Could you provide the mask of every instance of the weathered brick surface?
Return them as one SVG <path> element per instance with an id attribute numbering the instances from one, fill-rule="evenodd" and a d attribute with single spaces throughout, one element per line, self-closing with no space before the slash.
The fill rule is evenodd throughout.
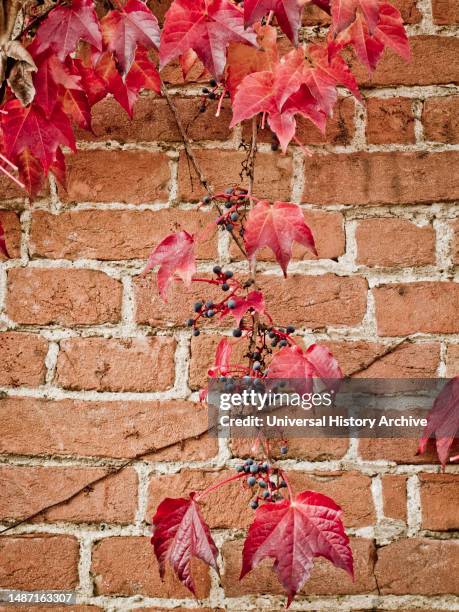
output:
<path id="1" fill-rule="evenodd" d="M 448 377 L 453 377 L 459 374 L 459 345 L 451 344 L 447 346 L 446 363 L 447 371 L 446 373 Z"/>
<path id="2" fill-rule="evenodd" d="M 459 24 L 459 8 L 455 0 L 432 0 L 432 11 L 434 23 L 440 25 L 455 25 Z"/>
<path id="3" fill-rule="evenodd" d="M 412 108 L 412 101 L 408 98 L 391 98 L 387 99 L 369 98 L 367 102 L 367 128 L 366 130 L 367 142 L 371 144 L 406 144 L 415 142 L 414 125 L 414 118 Z"/>
<path id="4" fill-rule="evenodd" d="M 457 510 L 459 506 L 459 475 L 455 474 L 421 474 L 420 479 L 422 524 L 423 528 L 435 531 L 459 530 L 459 518 Z"/>
<path id="5" fill-rule="evenodd" d="M 44 383 L 46 371 L 45 364 L 45 360 L 48 348 L 48 344 L 46 340 L 38 335 L 14 332 L 0 333 L 0 384 L 7 386 L 38 386 Z"/>
<path id="6" fill-rule="evenodd" d="M 435 263 L 435 233 L 432 226 L 419 227 L 409 221 L 397 219 L 367 219 L 359 222 L 356 232 L 357 248 L 357 262 L 364 265 L 371 266 L 393 267 L 420 266 Z"/>
<path id="7" fill-rule="evenodd" d="M 429 444 L 426 452 L 422 455 L 417 455 L 418 441 L 410 438 L 402 439 L 380 438 L 363 438 L 359 440 L 358 447 L 359 454 L 362 458 L 374 461 L 383 460 L 394 462 L 398 464 L 437 464 L 439 463 L 433 442 Z M 452 446 L 452 456 L 459 453 L 459 443 Z"/>
<path id="8" fill-rule="evenodd" d="M 3 536 L 0 540 L 0 553 L 2 560 L 0 567 L 0 588 L 21 590 L 64 589 L 74 590 L 78 583 L 78 569 L 79 547 L 76 538 L 69 536 L 39 534 L 31 536 Z"/>
<path id="9" fill-rule="evenodd" d="M 425 138 L 428 140 L 452 144 L 459 142 L 459 95 L 447 97 L 435 97 L 427 99 L 424 103 L 422 116 L 422 120 Z"/>
<path id="10" fill-rule="evenodd" d="M 406 521 L 407 513 L 407 502 L 406 483 L 407 477 L 403 475 L 388 474 L 382 477 L 383 507 L 384 516 L 388 518 L 397 519 L 402 521 Z"/>
<path id="11" fill-rule="evenodd" d="M 42 269 L 12 269 L 8 275 L 7 313 L 15 322 L 32 325 L 43 325 L 56 324 L 68 326 L 119 322 L 121 313 L 121 283 L 97 270 L 58 269 L 40 270 Z"/>
<path id="12" fill-rule="evenodd" d="M 453 251 L 452 256 L 453 260 L 456 264 L 459 263 L 459 220 L 457 220 L 450 223 L 453 231 Z"/>
<path id="13" fill-rule="evenodd" d="M 175 373 L 174 356 L 176 342 L 173 338 L 155 337 L 145 337 L 136 339 L 126 339 L 74 338 L 62 341 L 56 370 L 57 382 L 62 387 L 75 390 L 90 389 L 101 391 L 164 391 L 174 385 Z"/>
<path id="14" fill-rule="evenodd" d="M 16 258 L 20 256 L 21 227 L 19 217 L 16 212 L 1 210 L 0 213 L 0 223 L 3 228 L 5 236 L 5 240 L 8 253 L 11 258 Z M 4 253 L 0 251 L 0 261 L 4 261 L 6 257 Z"/>

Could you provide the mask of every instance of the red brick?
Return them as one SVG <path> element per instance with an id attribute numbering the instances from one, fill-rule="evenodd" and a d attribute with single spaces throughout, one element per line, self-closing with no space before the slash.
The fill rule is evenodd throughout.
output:
<path id="1" fill-rule="evenodd" d="M 383 218 L 385 219 L 366 219 L 359 222 L 356 231 L 357 251 L 357 263 L 369 266 L 381 266 L 385 267 L 402 266 L 420 266 L 435 263 L 435 232 L 432 226 L 419 227 L 408 220 Z"/>
<path id="2" fill-rule="evenodd" d="M 0 567 L 0 588 L 26 590 L 51 590 L 74 589 L 78 583 L 78 570 L 79 548 L 78 542 L 74 537 L 59 535 L 34 535 L 32 536 L 4 536 L 0 538 L 0 556 L 2 560 Z"/>
<path id="3" fill-rule="evenodd" d="M 341 213 L 329 212 L 325 212 L 317 210 L 304 210 L 305 221 L 309 226 L 313 233 L 316 246 L 318 252 L 318 256 L 313 255 L 310 250 L 298 243 L 294 243 L 293 248 L 293 259 L 298 260 L 321 259 L 336 259 L 345 253 L 345 239 L 343 217 Z M 266 247 L 257 252 L 257 261 L 276 261 L 273 252 Z M 232 259 L 237 260 L 242 259 L 242 254 L 235 243 L 231 241 L 230 251 Z"/>
<path id="4" fill-rule="evenodd" d="M 0 385 L 11 386 L 37 386 L 44 383 L 46 371 L 45 363 L 48 347 L 47 341 L 40 336 L 26 333 L 10 332 L 0 334 Z"/>
<path id="5" fill-rule="evenodd" d="M 360 439 L 358 448 L 360 457 L 366 460 L 375 461 L 385 460 L 394 462 L 398 464 L 438 464 L 439 462 L 433 441 L 429 443 L 427 451 L 422 455 L 417 455 L 418 440 L 413 439 L 372 438 L 374 439 Z M 459 454 L 459 442 L 454 445 L 452 450 L 453 454 Z"/>
<path id="6" fill-rule="evenodd" d="M 459 474 L 420 474 L 419 478 L 420 480 L 422 527 L 429 530 L 436 531 L 459 530 L 459 517 L 458 513 L 459 503 Z"/>
<path id="7" fill-rule="evenodd" d="M 156 211 L 134 211 L 104 210 L 69 211 L 56 215 L 43 211 L 34 212 L 32 218 L 30 248 L 32 256 L 54 259 L 75 259 L 82 258 L 107 260 L 146 259 L 154 247 L 168 235 L 181 227 L 192 233 L 198 233 L 205 229 L 209 238 L 199 244 L 196 251 L 198 258 L 207 259 L 215 258 L 217 254 L 217 235 L 209 232 L 208 225 L 215 219 L 215 215 L 203 212 L 173 209 L 161 209 Z"/>
<path id="8" fill-rule="evenodd" d="M 454 333 L 459 331 L 459 322 L 457 316 L 457 312 L 459 308 L 459 284 L 451 282 L 417 282 L 408 284 L 394 284 L 381 286 L 373 290 L 376 306 L 376 316 L 379 335 L 388 336 L 402 336 L 418 332 L 429 333 Z"/>
<path id="9" fill-rule="evenodd" d="M 134 520 L 137 504 L 137 475 L 134 469 L 127 469 L 117 474 L 113 474 L 93 485 L 89 484 L 109 473 L 105 468 L 50 467 L 4 466 L 0 468 L 0 484 L 2 491 L 2 499 L 0 503 L 0 517 L 5 520 L 21 520 L 38 512 L 42 509 L 72 497 L 69 501 L 45 512 L 36 517 L 39 522 L 67 521 L 77 523 L 107 522 L 128 524 Z M 86 487 L 82 493 L 77 492 Z"/>
<path id="10" fill-rule="evenodd" d="M 7 249 L 8 253 L 11 258 L 18 258 L 20 255 L 21 227 L 19 217 L 16 212 L 0 210 L 0 224 L 3 229 Z M 7 259 L 3 252 L 0 251 L 0 261 L 3 261 Z"/>
<path id="11" fill-rule="evenodd" d="M 429 98 L 425 101 L 422 116 L 422 121 L 424 129 L 424 136 L 425 140 L 454 144 L 459 142 L 459 95 L 446 97 L 437 97 Z"/>
<path id="12" fill-rule="evenodd" d="M 454 263 L 459 264 L 459 220 L 457 220 L 450 223 L 453 230 L 453 251 L 452 255 Z"/>
<path id="13" fill-rule="evenodd" d="M 414 125 L 414 118 L 412 110 L 412 102 L 410 98 L 396 98 L 383 99 L 375 98 L 368 98 L 366 102 L 367 110 L 367 123 L 366 132 L 368 144 L 406 144 L 415 142 Z"/>
<path id="14" fill-rule="evenodd" d="M 407 498 L 406 485 L 407 477 L 403 475 L 386 474 L 382 476 L 383 508 L 384 516 L 387 518 L 397 519 L 402 521 L 406 521 L 407 513 Z"/>
<path id="15" fill-rule="evenodd" d="M 99 271 L 80 269 L 39 269 L 30 268 L 9 270 L 8 277 L 7 312 L 9 317 L 18 323 L 37 325 L 59 324 L 64 325 L 85 325 L 105 323 L 114 323 L 120 321 L 121 311 L 122 287 L 120 282 Z"/>
<path id="16" fill-rule="evenodd" d="M 372 593 L 376 591 L 376 584 L 373 572 L 375 550 L 373 541 L 359 538 L 351 538 L 351 545 L 354 557 L 355 580 L 353 581 L 343 570 L 333 567 L 331 563 L 324 559 L 316 559 L 309 580 L 301 591 L 301 595 L 321 595 L 325 596 L 344 595 L 349 595 L 361 593 Z M 272 560 L 267 559 L 240 581 L 239 577 L 241 569 L 242 549 L 243 544 L 241 540 L 225 542 L 222 548 L 225 570 L 222 582 L 227 597 L 238 597 L 251 594 L 259 594 L 261 584 L 263 593 L 278 595 L 285 593 L 276 575 L 272 569 Z"/>
<path id="17" fill-rule="evenodd" d="M 311 474 L 293 471 L 288 476 L 294 491 L 313 490 L 329 495 L 343 508 L 344 522 L 347 527 L 360 527 L 372 524 L 375 518 L 370 488 L 371 479 L 357 472 L 337 473 L 319 473 Z M 248 528 L 253 518 L 247 509 L 253 493 L 248 487 L 240 482 L 236 481 L 222 487 L 202 500 L 203 515 L 211 528 Z M 160 502 L 173 490 L 176 497 L 187 497 L 190 492 L 203 490 L 215 482 L 224 480 L 231 472 L 215 472 L 196 470 L 182 470 L 179 474 L 155 476 L 151 479 L 149 489 L 149 500 L 146 520 L 150 520 Z M 232 504 L 227 504 L 230 498 Z"/>
<path id="18" fill-rule="evenodd" d="M 114 98 L 107 98 L 95 105 L 92 110 L 92 126 L 95 134 L 81 131 L 78 135 L 79 139 L 95 141 L 115 140 L 122 143 L 129 142 L 182 142 L 181 136 L 173 116 L 165 99 L 161 99 L 153 96 L 140 96 L 134 107 L 134 115 L 132 121 Z M 190 98 L 175 98 L 174 102 L 184 125 L 190 138 L 195 141 L 204 140 L 227 140 L 230 135 L 231 110 L 227 100 L 223 105 L 219 119 L 214 118 L 218 101 L 208 101 L 206 113 L 200 113 L 201 96 Z"/>
<path id="19" fill-rule="evenodd" d="M 382 356 L 387 347 L 382 344 L 359 341 L 349 342 L 329 342 L 325 343 L 337 359 L 345 375 L 351 375 L 356 372 L 355 376 L 361 378 L 432 378 L 436 377 L 440 356 L 440 344 L 428 343 L 415 344 L 407 343 L 401 345 L 392 352 Z"/>
<path id="20" fill-rule="evenodd" d="M 292 169 L 292 158 L 276 154 L 260 153 L 257 157 L 257 166 L 255 174 L 254 194 L 258 197 L 267 197 L 273 200 L 290 200 Z M 217 150 L 196 150 L 195 155 L 204 173 L 217 191 L 221 191 L 228 187 L 241 182 L 240 174 L 241 170 L 241 165 L 247 154 L 233 151 Z M 196 201 L 203 197 L 205 193 L 194 171 L 189 165 L 185 154 L 181 151 L 179 165 L 179 198 L 183 201 Z"/>
<path id="21" fill-rule="evenodd" d="M 303 327 L 322 328 L 328 325 L 349 326 L 356 325 L 362 321 L 366 308 L 367 288 L 366 281 L 362 278 L 339 277 L 331 274 L 320 276 L 307 276 L 293 275 L 284 280 L 277 277 L 267 276 L 259 276 L 259 286 L 264 293 L 269 312 L 279 324 L 285 323 Z M 153 279 L 148 278 L 136 279 L 135 288 L 137 308 L 136 317 L 138 323 L 144 323 L 154 326 L 168 326 L 183 325 L 189 315 L 193 301 L 202 297 L 206 299 L 221 299 L 221 293 L 212 288 L 195 286 L 189 291 L 181 284 L 176 283 L 169 291 L 169 301 L 174 304 L 174 310 L 162 301 L 158 294 Z M 229 318 L 225 320 L 226 326 L 232 326 Z M 285 300 L 281 296 L 289 297 Z"/>
<path id="22" fill-rule="evenodd" d="M 422 85 L 453 84 L 459 82 L 459 39 L 454 37 L 421 35 L 410 37 L 410 43 L 412 55 L 411 62 L 406 62 L 391 50 L 387 50 L 375 71 L 369 76 L 365 68 L 359 63 L 352 62 L 352 67 L 362 85 L 371 87 L 404 85 L 411 86 Z"/>
<path id="23" fill-rule="evenodd" d="M 415 152 L 394 152 L 317 155 L 305 160 L 305 185 L 303 195 L 303 201 L 316 204 L 345 204 L 364 205 L 429 203 L 437 201 L 453 201 L 459 198 L 459 181 L 456 170 L 459 160 L 459 152 L 452 151 L 439 153 Z"/>
<path id="24" fill-rule="evenodd" d="M 459 24 L 459 7 L 456 0 L 432 0 L 432 6 L 433 22 L 438 25 L 455 25 Z"/>
<path id="25" fill-rule="evenodd" d="M 382 595 L 392 594 L 396 595 L 415 594 L 426 595 L 455 594 L 459 593 L 459 541 L 437 541 L 425 538 L 417 539 L 402 539 L 378 549 L 375 571 L 377 582 Z"/>
<path id="26" fill-rule="evenodd" d="M 159 337 L 145 337 L 143 338 L 113 339 L 95 338 L 72 338 L 61 342 L 56 371 L 57 383 L 62 387 L 74 390 L 84 389 L 102 391 L 134 391 L 138 392 L 155 391 L 164 391 L 173 386 L 175 378 L 175 354 L 176 342 L 173 338 Z"/>
<path id="27" fill-rule="evenodd" d="M 79 151 L 77 155 L 67 157 L 68 178 L 67 183 L 67 191 L 60 190 L 61 199 L 65 202 L 123 202 L 133 204 L 148 203 L 158 201 L 166 201 L 168 197 L 170 176 L 168 159 L 164 154 L 139 151 L 117 151 L 95 150 L 93 151 Z"/>
<path id="28" fill-rule="evenodd" d="M 447 345 L 446 364 L 447 370 L 446 377 L 454 377 L 459 375 L 459 345 L 453 344 Z"/>
<path id="29" fill-rule="evenodd" d="M 165 581 L 160 580 L 158 565 L 148 537 L 112 537 L 101 540 L 94 545 L 92 571 L 97 595 L 115 595 L 124 596 L 143 595 L 151 597 L 170 598 L 190 598 L 190 593 L 170 571 L 166 571 Z M 204 598 L 209 594 L 210 584 L 208 567 L 201 562 L 194 560 L 191 565 L 196 587 L 198 598 Z"/>
<path id="30" fill-rule="evenodd" d="M 168 401 L 136 401 L 86 402 L 78 400 L 55 401 L 24 398 L 1 398 L 0 403 L 0 452 L 31 456 L 36 455 L 75 455 L 92 457 L 129 458 L 146 455 L 149 460 L 165 456 L 164 460 L 202 460 L 215 455 L 215 445 L 198 438 L 208 429 L 207 406 L 182 400 Z"/>

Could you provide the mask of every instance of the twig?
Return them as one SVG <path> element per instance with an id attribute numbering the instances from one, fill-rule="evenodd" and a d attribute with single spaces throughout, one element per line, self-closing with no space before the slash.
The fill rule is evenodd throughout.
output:
<path id="1" fill-rule="evenodd" d="M 252 120 L 252 134 L 250 148 L 246 166 L 246 170 L 248 178 L 248 195 L 251 205 L 253 205 L 252 199 L 255 175 L 255 164 L 257 152 L 258 120 L 256 115 Z M 249 346 L 250 362 L 252 366 L 253 360 L 252 355 L 256 346 L 259 324 L 259 315 L 256 311 L 253 320 L 253 326 L 252 335 L 250 339 Z M 251 263 L 250 261 L 250 275 L 253 282 L 253 286 L 257 288 L 256 279 L 256 260 L 254 257 Z"/>
<path id="2" fill-rule="evenodd" d="M 412 338 L 405 338 L 389 346 L 381 353 L 377 355 L 365 364 L 360 366 L 346 375 L 348 377 L 350 377 L 360 373 L 368 369 L 372 365 L 380 360 L 386 356 L 394 352 L 402 345 L 406 343 L 412 343 Z"/>

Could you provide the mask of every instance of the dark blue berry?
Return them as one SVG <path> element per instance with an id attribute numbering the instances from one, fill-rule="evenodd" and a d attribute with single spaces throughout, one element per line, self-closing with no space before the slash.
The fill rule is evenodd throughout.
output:
<path id="1" fill-rule="evenodd" d="M 214 88 L 215 87 L 217 86 L 217 81 L 215 79 L 211 79 L 209 85 L 210 83 L 210 86 Z"/>
<path id="2" fill-rule="evenodd" d="M 194 310 L 197 314 L 198 313 L 201 311 L 203 305 L 202 302 L 196 302 L 194 305 Z"/>
<path id="3" fill-rule="evenodd" d="M 200 330 L 196 328 L 196 329 L 193 330 L 193 335 L 196 337 L 200 335 Z"/>
<path id="4" fill-rule="evenodd" d="M 244 465 L 244 471 L 245 473 L 249 473 L 250 471 L 250 466 L 248 465 Z"/>
<path id="5" fill-rule="evenodd" d="M 206 195 L 203 199 L 203 203 L 206 204 L 210 204 L 212 200 L 210 196 L 208 195 Z"/>
<path id="6" fill-rule="evenodd" d="M 270 497 L 270 492 L 268 491 L 264 491 L 263 494 L 263 498 L 266 499 Z"/>
<path id="7" fill-rule="evenodd" d="M 210 300 L 206 302 L 206 308 L 211 309 L 214 305 L 213 301 Z"/>
<path id="8" fill-rule="evenodd" d="M 255 361 L 253 365 L 253 370 L 256 371 L 260 370 L 261 367 L 261 363 L 259 361 Z"/>
<path id="9" fill-rule="evenodd" d="M 258 465 L 254 463 L 250 467 L 250 473 L 255 474 L 258 472 Z"/>
<path id="10" fill-rule="evenodd" d="M 232 333 L 233 333 L 233 336 L 238 338 L 242 336 L 242 330 L 238 328 L 236 329 L 234 329 Z"/>
<path id="11" fill-rule="evenodd" d="M 202 93 L 206 94 L 209 93 L 209 89 L 206 87 L 205 86 L 202 90 Z"/>
<path id="12" fill-rule="evenodd" d="M 276 339 L 274 339 L 271 344 L 271 345 L 273 348 L 277 346 L 278 342 L 278 340 Z"/>
<path id="13" fill-rule="evenodd" d="M 225 204 L 225 207 L 228 209 L 232 207 L 233 206 L 231 202 L 229 201 L 228 200 Z"/>
<path id="14" fill-rule="evenodd" d="M 200 113 L 204 113 L 206 111 L 206 107 L 207 106 L 203 105 L 199 107 L 199 111 Z"/>
<path id="15" fill-rule="evenodd" d="M 287 483 L 286 482 L 282 480 L 279 485 L 279 488 L 285 488 L 287 487 Z"/>
<path id="16" fill-rule="evenodd" d="M 269 337 L 269 338 L 273 339 L 276 338 L 276 333 L 272 331 L 268 333 Z"/>
<path id="17" fill-rule="evenodd" d="M 224 273 L 225 275 L 228 279 L 233 277 L 233 272 L 231 271 L 225 271 Z"/>
<path id="18" fill-rule="evenodd" d="M 244 471 L 244 465 L 239 465 L 236 467 L 236 471 L 239 472 L 239 473 Z"/>
<path id="19" fill-rule="evenodd" d="M 210 92 L 208 95 L 208 98 L 212 100 L 215 100 L 217 96 L 216 95 L 214 92 Z"/>
<path id="20" fill-rule="evenodd" d="M 288 342 L 284 339 L 279 342 L 279 347 L 281 348 L 287 346 Z"/>
<path id="21" fill-rule="evenodd" d="M 252 465 L 254 462 L 255 461 L 251 458 L 249 458 L 244 462 L 248 465 Z"/>
<path id="22" fill-rule="evenodd" d="M 252 358 L 255 360 L 260 360 L 261 358 L 261 354 L 257 351 L 252 353 Z"/>
<path id="23" fill-rule="evenodd" d="M 236 222 L 239 218 L 239 217 L 238 213 L 234 212 L 230 215 L 231 220 L 234 222 Z"/>
<path id="24" fill-rule="evenodd" d="M 284 446 L 280 448 L 280 450 L 281 454 L 287 454 L 288 452 L 288 447 Z"/>
<path id="25" fill-rule="evenodd" d="M 247 478 L 247 484 L 251 487 L 255 485 L 256 483 L 256 478 L 252 476 L 251 476 Z"/>
<path id="26" fill-rule="evenodd" d="M 287 333 L 291 334 L 295 332 L 295 327 L 291 326 L 290 324 L 287 328 Z"/>
<path id="27" fill-rule="evenodd" d="M 234 192 L 233 188 L 228 188 L 226 189 L 225 190 L 225 194 L 230 195 L 232 195 Z"/>
<path id="28" fill-rule="evenodd" d="M 261 469 L 262 472 L 267 472 L 269 467 L 269 464 L 266 462 L 262 464 Z"/>
<path id="29" fill-rule="evenodd" d="M 274 141 L 271 145 L 271 150 L 273 151 L 277 151 L 279 148 L 279 143 L 275 142 Z"/>
<path id="30" fill-rule="evenodd" d="M 231 232 L 232 231 L 234 226 L 230 223 L 227 223 L 225 227 L 227 231 Z"/>
<path id="31" fill-rule="evenodd" d="M 194 325 L 194 320 L 192 319 L 188 319 L 187 322 L 187 326 L 191 327 L 192 326 Z"/>
<path id="32" fill-rule="evenodd" d="M 255 510 L 258 508 L 258 501 L 254 500 L 250 502 L 250 507 Z"/>
<path id="33" fill-rule="evenodd" d="M 211 309 L 211 311 L 210 309 L 207 313 L 207 316 L 210 318 L 214 316 L 215 315 L 215 311 Z"/>
<path id="34" fill-rule="evenodd" d="M 259 487 L 264 488 L 268 487 L 267 486 L 266 482 L 264 480 L 260 479 L 258 482 Z"/>
<path id="35" fill-rule="evenodd" d="M 221 272 L 221 267 L 217 265 L 213 267 L 213 272 L 216 274 L 220 274 Z"/>
<path id="36" fill-rule="evenodd" d="M 227 307 L 230 309 L 234 309 L 236 306 L 236 301 L 232 299 L 229 299 L 227 303 Z"/>
<path id="37" fill-rule="evenodd" d="M 228 291 L 230 288 L 229 284 L 227 283 L 223 283 L 221 287 L 223 291 Z"/>

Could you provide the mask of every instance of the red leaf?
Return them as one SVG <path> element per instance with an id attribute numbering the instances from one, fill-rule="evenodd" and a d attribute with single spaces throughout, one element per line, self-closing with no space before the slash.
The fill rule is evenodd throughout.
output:
<path id="1" fill-rule="evenodd" d="M 288 202 L 275 202 L 272 206 L 268 201 L 263 200 L 250 210 L 244 232 L 244 241 L 249 259 L 253 260 L 257 251 L 267 245 L 273 252 L 286 277 L 287 267 L 292 255 L 292 245 L 295 241 L 309 248 L 313 253 L 317 254 L 311 229 L 305 224 L 303 211 L 298 205 Z"/>
<path id="2" fill-rule="evenodd" d="M 98 74 L 92 66 L 86 66 L 80 59 L 74 60 L 74 65 L 81 77 L 81 84 L 87 96 L 90 106 L 94 105 L 105 97 L 107 93 L 107 88 L 106 83 L 102 77 Z"/>
<path id="3" fill-rule="evenodd" d="M 419 443 L 418 454 L 422 454 L 425 452 L 429 439 L 434 437 L 436 441 L 436 449 L 443 469 L 448 461 L 452 444 L 458 436 L 459 428 L 459 375 L 449 381 L 442 390 L 436 399 L 433 406 L 428 415 L 428 423 L 424 430 L 423 435 Z"/>
<path id="4" fill-rule="evenodd" d="M 322 380 L 328 381 L 328 387 L 337 391 L 339 384 L 338 380 L 343 378 L 343 374 L 337 361 L 329 350 L 323 345 L 313 344 L 306 350 L 306 358 L 313 366 L 316 372 Z"/>
<path id="5" fill-rule="evenodd" d="M 306 491 L 297 495 L 293 501 L 285 500 L 279 503 L 262 505 L 256 511 L 255 519 L 249 529 L 247 538 L 244 545 L 241 579 L 265 558 L 273 558 L 275 571 L 288 595 L 288 607 L 298 591 L 300 591 L 308 579 L 313 566 L 314 558 L 320 556 L 325 557 L 337 567 L 343 569 L 353 576 L 353 560 L 348 538 L 343 527 L 341 509 L 330 497 L 311 491 Z"/>
<path id="6" fill-rule="evenodd" d="M 28 147 L 19 154 L 16 160 L 21 181 L 23 182 L 28 193 L 32 198 L 35 197 L 40 190 L 43 184 L 45 176 L 44 175 L 43 167 L 39 160 L 32 155 Z"/>
<path id="7" fill-rule="evenodd" d="M 161 93 L 161 79 L 158 71 L 154 63 L 149 58 L 147 49 L 138 48 L 130 70 L 126 77 L 126 85 L 128 89 L 136 94 L 143 89 L 154 91 L 159 94 Z"/>
<path id="8" fill-rule="evenodd" d="M 91 111 L 86 93 L 84 91 L 72 89 L 67 89 L 63 91 L 61 101 L 64 112 L 81 128 L 87 130 L 91 130 Z"/>
<path id="9" fill-rule="evenodd" d="M 161 39 L 160 50 L 160 69 L 172 60 L 187 52 L 190 48 L 194 50 L 208 71 L 218 78 L 223 74 L 226 60 L 226 46 L 233 41 L 256 43 L 256 36 L 253 32 L 244 30 L 243 14 L 240 9 L 227 0 L 175 0 L 167 12 Z"/>
<path id="10" fill-rule="evenodd" d="M 273 11 L 280 27 L 290 40 L 296 45 L 298 41 L 298 30 L 300 25 L 302 8 L 298 0 L 244 0 L 244 17 L 246 26 L 251 25 L 256 21 L 261 20 L 269 11 Z"/>
<path id="11" fill-rule="evenodd" d="M 102 32 L 105 43 L 110 51 L 114 53 L 123 75 L 128 73 L 134 60 L 137 45 L 141 45 L 146 48 L 159 47 L 160 33 L 157 19 L 146 5 L 139 0 L 128 0 L 122 12 L 117 10 L 110 11 L 101 21 Z"/>
<path id="12" fill-rule="evenodd" d="M 61 149 L 58 147 L 56 154 L 56 158 L 50 169 L 53 173 L 55 177 L 64 189 L 66 188 L 66 170 L 65 159 Z"/>
<path id="13" fill-rule="evenodd" d="M 338 33 L 346 29 L 356 19 L 357 15 L 361 14 L 372 33 L 376 27 L 379 19 L 379 11 L 378 0 L 331 0 L 331 13 L 335 31 Z"/>
<path id="14" fill-rule="evenodd" d="M 0 251 L 5 257 L 9 259 L 11 257 L 10 256 L 7 249 L 4 229 L 2 224 L 0 220 Z"/>
<path id="15" fill-rule="evenodd" d="M 345 86 L 358 100 L 363 100 L 358 87 L 356 78 L 343 58 L 339 54 L 329 58 L 328 47 L 324 45 L 310 45 L 307 52 L 314 62 L 316 71 L 327 74 L 334 79 L 335 83 Z"/>
<path id="16" fill-rule="evenodd" d="M 190 286 L 193 274 L 196 272 L 196 265 L 194 251 L 194 240 L 192 235 L 185 231 L 183 231 L 169 235 L 155 248 L 149 257 L 146 267 L 143 273 L 144 275 L 157 265 L 160 265 L 157 276 L 157 280 L 160 293 L 164 301 L 167 302 L 167 297 L 166 293 L 168 285 L 175 274 L 181 278 L 186 285 Z"/>
<path id="17" fill-rule="evenodd" d="M 71 6 L 58 6 L 50 12 L 47 18 L 38 29 L 35 39 L 36 49 L 38 53 L 49 49 L 53 50 L 61 61 L 74 52 L 80 39 L 92 44 L 98 50 L 102 50 L 102 38 L 92 0 L 73 0 Z"/>
<path id="18" fill-rule="evenodd" d="M 44 111 L 47 116 L 51 115 L 58 100 L 60 86 L 65 89 L 82 90 L 81 82 L 81 77 L 72 73 L 68 67 L 60 61 L 56 54 L 48 52 L 34 57 L 38 69 L 34 79 L 34 83 L 36 90 L 36 94 L 34 99 L 34 103 L 40 106 Z"/>
<path id="19" fill-rule="evenodd" d="M 230 299 L 236 304 L 234 308 L 225 310 L 222 314 L 222 316 L 226 316 L 231 313 L 235 318 L 238 324 L 250 308 L 262 315 L 265 313 L 265 308 L 264 295 L 259 291 L 253 291 L 244 297 L 234 296 Z"/>
<path id="20" fill-rule="evenodd" d="M 155 554 L 159 564 L 160 575 L 163 579 L 165 572 L 166 562 L 170 564 L 181 582 L 196 596 L 196 589 L 191 573 L 190 562 L 194 556 L 218 571 L 216 560 L 218 552 L 217 548 L 213 540 L 208 526 L 203 518 L 193 492 L 188 499 L 181 498 L 177 499 L 167 498 L 161 502 L 153 518 L 154 530 L 151 541 L 153 545 Z"/>
<path id="21" fill-rule="evenodd" d="M 106 52 L 99 59 L 94 69 L 96 77 L 100 79 L 105 84 L 106 92 L 111 93 L 121 106 L 125 109 L 128 114 L 132 117 L 132 111 L 133 101 L 130 99 L 128 90 L 119 73 L 116 67 L 115 61 L 110 53 Z"/>
<path id="22" fill-rule="evenodd" d="M 1 115 L 1 123 L 4 135 L 4 140 L 6 153 L 13 161 L 17 160 L 19 155 L 28 148 L 31 154 L 39 160 L 46 173 L 55 160 L 58 147 L 62 145 L 68 146 L 74 150 L 76 149 L 73 133 L 68 117 L 56 106 L 50 117 L 46 118 L 42 110 L 34 104 L 26 108 L 17 100 L 11 100 L 3 106 L 6 113 Z"/>
<path id="23" fill-rule="evenodd" d="M 214 362 L 214 366 L 208 370 L 208 374 L 210 377 L 214 377 L 218 375 L 225 375 L 226 372 L 230 364 L 230 360 L 233 348 L 232 344 L 224 337 L 219 343 L 217 348 Z"/>

